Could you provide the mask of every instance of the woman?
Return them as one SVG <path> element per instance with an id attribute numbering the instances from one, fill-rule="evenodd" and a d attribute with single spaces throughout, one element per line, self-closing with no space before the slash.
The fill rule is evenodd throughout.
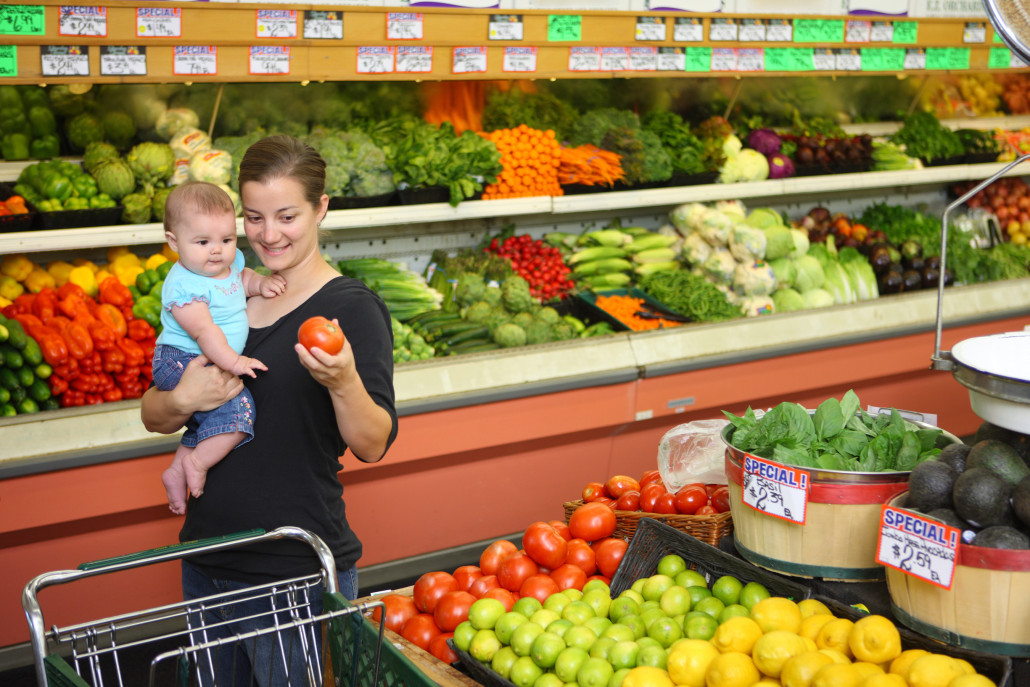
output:
<path id="1" fill-rule="evenodd" d="M 361 543 L 348 526 L 337 472 L 342 468 L 338 459 L 348 447 L 363 462 L 380 461 L 397 434 L 392 377 L 392 333 L 388 311 L 380 299 L 360 281 L 341 276 L 321 257 L 317 227 L 326 214 L 325 163 L 314 149 L 291 137 L 280 135 L 263 139 L 249 148 L 240 164 L 239 181 L 246 236 L 265 267 L 285 278 L 287 290 L 274 298 L 254 297 L 246 305 L 250 328 L 244 355 L 263 360 L 270 369 L 245 382 L 258 408 L 254 440 L 239 447 L 209 473 L 203 496 L 189 500 L 181 542 L 254 529 L 294 525 L 314 532 L 327 543 L 336 560 L 341 593 L 352 600 L 357 594 L 356 563 L 361 554 Z M 183 561 L 183 589 L 186 600 L 316 572 L 320 568 L 309 547 L 299 542 L 281 541 L 262 547 L 230 550 Z M 180 430 L 194 412 L 213 409 L 241 391 L 244 382 L 198 357 L 187 368 L 178 387 L 167 392 L 149 389 L 142 400 L 142 420 L 149 431 L 171 433 Z M 320 315 L 337 320 L 348 341 L 336 356 L 317 349 L 309 351 L 297 342 L 297 330 L 307 318 Z M 250 657 L 253 666 L 270 665 L 260 654 Z M 311 600 L 316 613 L 322 606 L 318 592 Z M 234 624 L 230 635 L 254 629 Z"/>

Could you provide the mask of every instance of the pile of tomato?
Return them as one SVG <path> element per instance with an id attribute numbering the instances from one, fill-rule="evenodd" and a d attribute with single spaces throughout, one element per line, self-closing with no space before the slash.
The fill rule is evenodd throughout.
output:
<path id="1" fill-rule="evenodd" d="M 729 512 L 729 496 L 727 485 L 694 483 L 685 485 L 674 493 L 667 491 L 658 470 L 646 470 L 639 480 L 625 475 L 614 475 L 605 482 L 590 482 L 583 488 L 582 499 L 588 503 L 602 503 L 615 510 L 636 511 L 665 514 L 704 515 Z"/>
<path id="2" fill-rule="evenodd" d="M 529 282 L 531 294 L 545 302 L 554 299 L 562 298 L 575 286 L 569 276 L 571 270 L 564 262 L 560 250 L 540 240 L 535 240 L 528 234 L 508 236 L 502 240 L 496 237 L 492 239 L 486 250 L 509 260 L 514 271 Z"/>
<path id="3" fill-rule="evenodd" d="M 567 524 L 559 520 L 534 522 L 525 530 L 521 550 L 509 540 L 495 540 L 481 554 L 478 565 L 463 565 L 451 573 L 440 571 L 426 572 L 415 583 L 412 596 L 389 594 L 382 597 L 385 609 L 376 609 L 373 618 L 378 621 L 385 615 L 385 626 L 444 662 L 453 663 L 458 658 L 446 643 L 460 623 L 468 619 L 470 606 L 479 598 L 497 598 L 509 612 L 520 597 L 531 596 L 543 603 L 551 594 L 571 588 L 581 590 L 588 580 L 597 579 L 609 584 L 629 545 L 625 540 L 613 536 L 617 519 L 612 509 L 601 503 L 586 503 L 576 510 Z"/>

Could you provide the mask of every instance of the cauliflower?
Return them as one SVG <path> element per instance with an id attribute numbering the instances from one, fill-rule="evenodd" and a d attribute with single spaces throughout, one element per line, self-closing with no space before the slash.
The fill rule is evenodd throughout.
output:
<path id="1" fill-rule="evenodd" d="M 190 175 L 193 180 L 209 182 L 218 185 L 227 184 L 230 180 L 232 167 L 232 157 L 225 151 L 212 149 L 193 155 L 190 159 L 189 169 Z"/>
<path id="2" fill-rule="evenodd" d="M 764 296 L 772 293 L 776 287 L 776 278 L 773 269 L 766 263 L 761 260 L 747 263 L 738 264 L 735 268 L 733 278 L 733 290 L 744 296 Z"/>
<path id="3" fill-rule="evenodd" d="M 495 342 L 505 348 L 512 347 L 524 346 L 527 341 L 526 331 L 521 327 L 512 323 L 506 323 L 499 326 L 494 330 L 492 335 Z"/>
<path id="4" fill-rule="evenodd" d="M 769 296 L 761 295 L 747 297 L 740 305 L 741 309 L 745 316 L 750 317 L 775 313 L 775 305 L 773 300 Z"/>
<path id="5" fill-rule="evenodd" d="M 744 149 L 735 155 L 728 157 L 720 171 L 719 182 L 724 183 L 729 183 L 759 181 L 767 179 L 769 175 L 769 166 L 767 158 L 760 153 L 751 149 Z"/>
<path id="6" fill-rule="evenodd" d="M 161 112 L 154 125 L 155 132 L 161 139 L 168 140 L 184 128 L 198 129 L 199 125 L 199 117 L 195 111 L 187 108 L 171 108 Z"/>
<path id="7" fill-rule="evenodd" d="M 737 224 L 732 231 L 729 243 L 730 251 L 734 258 L 742 262 L 746 262 L 764 259 L 766 252 L 766 235 L 763 231 L 744 224 Z"/>
<path id="8" fill-rule="evenodd" d="M 211 141 L 207 134 L 195 128 L 190 128 L 186 127 L 179 130 L 169 141 L 176 159 L 186 158 L 190 158 L 195 154 L 207 150 L 211 148 Z"/>
<path id="9" fill-rule="evenodd" d="M 670 220 L 675 227 L 683 232 L 696 231 L 699 229 L 703 216 L 710 211 L 707 207 L 700 203 L 695 202 L 678 206 L 670 212 Z"/>
<path id="10" fill-rule="evenodd" d="M 707 277 L 718 284 L 729 284 L 733 282 L 734 274 L 737 264 L 728 250 L 720 247 L 721 248 L 714 248 L 706 261 L 702 264 L 702 269 Z"/>
<path id="11" fill-rule="evenodd" d="M 702 265 L 707 261 L 711 254 L 713 249 L 698 233 L 692 233 L 684 239 L 681 254 L 688 263 L 692 265 Z"/>
<path id="12" fill-rule="evenodd" d="M 731 232 L 735 223 L 735 218 L 723 212 L 717 210 L 713 210 L 702 216 L 700 225 L 697 230 L 707 242 L 714 247 L 724 247 L 728 245 Z"/>

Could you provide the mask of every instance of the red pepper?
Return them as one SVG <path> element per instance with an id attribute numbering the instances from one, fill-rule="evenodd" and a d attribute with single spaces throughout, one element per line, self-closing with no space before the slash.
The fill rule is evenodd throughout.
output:
<path id="1" fill-rule="evenodd" d="M 54 331 L 63 336 L 67 327 L 73 322 L 68 318 L 62 315 L 54 315 L 44 321 L 45 325 Z"/>
<path id="2" fill-rule="evenodd" d="M 115 388 L 115 381 L 110 374 L 99 372 L 97 375 L 99 381 L 97 386 L 100 391 L 106 391 Z"/>
<path id="3" fill-rule="evenodd" d="M 120 308 L 127 306 L 131 308 L 133 300 L 132 295 L 128 288 L 124 285 L 115 277 L 111 276 L 104 279 L 99 286 L 99 299 L 101 303 L 111 304 Z"/>
<path id="4" fill-rule="evenodd" d="M 153 371 L 152 366 L 149 362 L 141 368 L 141 378 L 145 380 L 149 384 L 153 379 Z"/>
<path id="5" fill-rule="evenodd" d="M 121 389 L 117 387 L 114 387 L 103 392 L 102 397 L 105 402 L 115 402 L 123 400 L 123 393 Z"/>
<path id="6" fill-rule="evenodd" d="M 31 306 L 31 313 L 45 321 L 57 313 L 59 305 L 59 301 L 56 290 L 50 288 L 45 288 L 38 293 L 32 301 Z"/>
<path id="7" fill-rule="evenodd" d="M 113 374 L 114 379 L 116 380 L 118 384 L 123 386 L 138 380 L 140 375 L 140 368 L 136 367 L 125 367 L 122 372 Z"/>
<path id="8" fill-rule="evenodd" d="M 79 367 L 82 374 L 91 374 L 97 371 L 97 367 L 94 363 L 92 355 L 79 359 Z"/>
<path id="9" fill-rule="evenodd" d="M 127 325 L 125 317 L 119 309 L 113 305 L 107 303 L 98 305 L 94 313 L 94 317 L 108 326 L 115 332 L 117 338 L 121 338 L 127 335 Z"/>
<path id="10" fill-rule="evenodd" d="M 49 386 L 52 396 L 58 396 L 64 393 L 69 387 L 68 383 L 64 378 L 59 376 L 56 374 L 52 374 L 48 381 Z"/>
<path id="11" fill-rule="evenodd" d="M 73 358 L 69 357 L 66 362 L 57 366 L 54 366 L 54 373 L 68 380 L 72 379 L 78 375 L 80 370 L 79 369 L 78 361 Z"/>
<path id="12" fill-rule="evenodd" d="M 2 312 L 5 317 L 9 319 L 13 319 L 20 315 L 29 313 L 28 309 L 22 306 L 16 300 L 2 309 L 4 310 Z"/>
<path id="13" fill-rule="evenodd" d="M 62 334 L 67 344 L 71 356 L 77 359 L 91 358 L 94 350 L 94 344 L 86 328 L 79 324 L 72 322 L 67 325 Z"/>
<path id="14" fill-rule="evenodd" d="M 84 405 L 85 401 L 85 394 L 83 392 L 70 389 L 62 394 L 61 393 L 60 401 L 61 407 L 71 407 Z"/>
<path id="15" fill-rule="evenodd" d="M 62 300 L 74 295 L 80 300 L 84 301 L 89 298 L 84 289 L 74 282 L 68 281 L 57 290 L 58 298 Z"/>
<path id="16" fill-rule="evenodd" d="M 105 351 L 115 347 L 118 338 L 114 330 L 109 326 L 103 322 L 97 319 L 93 319 L 88 326 L 89 333 L 94 343 L 95 349 L 99 351 Z"/>
<path id="17" fill-rule="evenodd" d="M 87 393 L 85 396 L 85 403 L 88 405 L 97 405 L 103 403 L 104 400 L 103 397 L 100 393 Z"/>
<path id="18" fill-rule="evenodd" d="M 105 373 L 119 373 L 123 371 L 125 363 L 125 353 L 116 345 L 110 349 L 103 351 L 102 356 L 103 364 L 102 368 Z"/>
<path id="19" fill-rule="evenodd" d="M 137 342 L 156 337 L 156 330 L 148 323 L 144 320 L 140 319 L 132 319 L 127 323 L 128 337 Z"/>
<path id="20" fill-rule="evenodd" d="M 125 338 L 117 340 L 117 345 L 125 353 L 126 359 L 126 366 L 139 367 L 143 365 L 145 361 L 145 357 L 143 349 L 136 341 L 131 338 Z"/>
<path id="21" fill-rule="evenodd" d="M 156 344 L 156 340 L 152 338 L 138 342 L 144 351 L 146 365 L 152 361 Z"/>
<path id="22" fill-rule="evenodd" d="M 31 307 L 36 295 L 29 292 L 25 292 L 15 298 L 13 305 L 18 305 L 23 309 L 22 312 L 31 312 Z"/>
<path id="23" fill-rule="evenodd" d="M 123 397 L 126 399 L 134 399 L 142 397 L 144 389 L 142 383 L 135 381 L 136 382 L 131 382 L 121 385 L 121 389 L 123 393 Z"/>
<path id="24" fill-rule="evenodd" d="M 99 389 L 99 375 L 91 373 L 83 373 L 74 379 L 70 380 L 69 385 L 73 389 L 85 392 L 93 392 Z"/>
<path id="25" fill-rule="evenodd" d="M 83 297 L 73 293 L 60 300 L 58 304 L 60 311 L 70 318 L 75 319 L 82 317 L 91 318 L 88 308 Z"/>

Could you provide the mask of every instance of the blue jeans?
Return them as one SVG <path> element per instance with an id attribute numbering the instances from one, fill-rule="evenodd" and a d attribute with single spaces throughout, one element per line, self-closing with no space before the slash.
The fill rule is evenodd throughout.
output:
<path id="1" fill-rule="evenodd" d="M 242 392 L 232 399 L 213 410 L 194 413 L 187 423 L 181 442 L 184 446 L 195 447 L 199 442 L 218 434 L 241 432 L 247 435 L 237 446 L 247 443 L 254 435 L 255 406 L 250 391 L 245 388 Z M 154 382 L 158 389 L 164 391 L 174 389 L 178 384 L 187 365 L 196 355 L 168 345 L 157 345 L 155 349 L 152 364 Z"/>
<path id="2" fill-rule="evenodd" d="M 308 664 L 313 665 L 318 681 L 321 668 L 321 625 L 316 623 L 299 629 L 268 634 L 259 638 L 230 643 L 211 651 L 210 655 L 202 653 L 197 655 L 201 676 L 200 684 L 205 686 L 232 687 L 255 684 L 264 687 L 276 687 L 288 685 L 308 685 Z M 268 595 L 256 599 L 236 602 L 204 611 L 204 625 L 228 621 L 228 625 L 192 633 L 191 644 L 199 644 L 291 621 L 287 611 L 256 618 L 248 617 L 270 610 Z M 213 579 L 186 561 L 182 561 L 182 582 L 184 601 L 229 592 L 244 592 L 255 585 L 236 581 Z M 356 598 L 358 589 L 356 567 L 337 572 L 341 595 L 350 600 Z M 310 615 L 320 614 L 323 608 L 322 597 L 324 586 L 320 583 L 309 592 Z M 290 603 L 285 592 L 274 596 L 275 608 L 282 608 Z M 190 620 L 191 627 L 198 627 L 199 621 L 194 611 Z M 289 669 L 284 671 L 284 663 L 288 663 Z"/>

